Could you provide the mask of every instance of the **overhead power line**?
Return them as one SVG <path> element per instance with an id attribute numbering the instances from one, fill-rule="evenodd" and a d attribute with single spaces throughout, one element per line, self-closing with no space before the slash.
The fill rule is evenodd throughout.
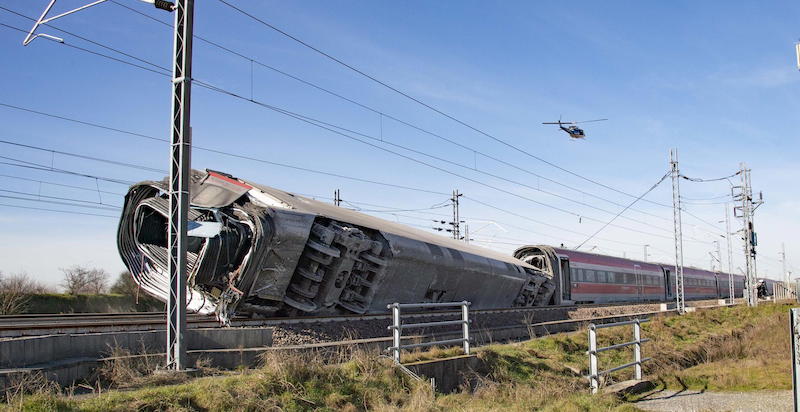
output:
<path id="1" fill-rule="evenodd" d="M 627 208 L 619 212 L 615 217 L 610 220 L 580 244 L 575 247 L 576 251 L 578 249 L 595 236 L 607 227 L 619 216 L 628 208 Z M 668 172 L 646 191 L 632 202 L 630 203 L 629 208 L 631 206 L 653 190 L 669 176 L 672 172 Z"/>
<path id="2" fill-rule="evenodd" d="M 29 206 L 23 206 L 0 203 L 0 207 L 6 207 L 23 209 L 28 210 L 32 210 L 52 212 L 69 214 L 82 215 L 94 216 L 111 218 L 118 219 L 118 216 L 90 213 L 74 211 L 61 210 L 55 209 L 41 208 Z"/>
<path id="3" fill-rule="evenodd" d="M 680 175 L 683 179 L 688 180 L 694 182 L 712 182 L 726 180 L 734 177 L 740 174 L 741 173 L 740 171 L 735 173 L 728 176 L 717 178 L 708 179 L 694 178 L 683 175 Z"/>
<path id="4" fill-rule="evenodd" d="M 103 210 L 107 210 L 114 211 L 120 208 L 115 208 L 96 205 L 79 204 L 75 203 L 44 199 L 30 198 L 22 197 L 18 196 L 4 195 L 0 195 L 0 198 L 13 199 L 18 200 L 39 202 L 77 207 L 94 209 Z"/>
<path id="5" fill-rule="evenodd" d="M 623 208 L 624 204 L 617 202 L 539 174 L 515 164 L 508 162 L 450 138 L 421 127 L 417 125 L 336 92 L 312 82 L 260 61 L 253 56 L 249 56 L 201 36 L 195 35 L 194 37 L 212 46 L 289 78 L 371 112 L 428 135 L 434 137 L 471 152 L 491 160 L 576 192 Z M 171 24 L 116 1 L 112 0 L 112 3 L 124 8 L 171 29 Z M 631 208 L 630 210 L 646 215 L 669 221 L 670 219 L 645 211 Z M 559 195 L 545 192 L 554 196 L 563 197 Z M 477 166 L 471 169 L 477 170 Z"/>
<path id="6" fill-rule="evenodd" d="M 28 178 L 4 174 L 0 174 L 0 177 L 2 177 L 20 180 L 32 182 L 41 184 L 50 185 L 82 190 L 86 191 L 97 192 L 121 196 L 125 196 L 125 193 L 107 191 L 103 190 L 99 190 L 95 188 L 91 188 L 66 184 L 58 183 L 54 182 Z"/>
<path id="7" fill-rule="evenodd" d="M 37 163 L 14 158 L 4 156 L 0 156 L 0 159 L 5 159 L 19 163 L 0 162 L 0 164 L 23 168 L 70 175 L 89 178 L 128 186 L 136 182 L 118 179 L 101 177 L 60 168 L 56 168 Z"/>
<path id="8" fill-rule="evenodd" d="M 23 199 L 26 200 L 43 200 L 40 198 L 48 199 L 59 200 L 82 203 L 101 206 L 105 208 L 120 209 L 122 208 L 120 206 L 107 204 L 102 202 L 90 201 L 79 199 L 69 198 L 54 196 L 44 195 L 36 193 L 25 192 L 17 191 L 12 190 L 0 189 L 0 192 L 16 194 L 17 195 L 31 196 L 37 199 Z"/>
<path id="9" fill-rule="evenodd" d="M 453 116 L 425 102 L 406 93 L 338 58 L 302 40 L 250 13 L 224 0 L 217 0 L 221 3 L 269 29 L 273 30 L 307 48 L 352 71 L 410 100 L 436 113 L 514 150 L 562 171 L 586 181 L 626 196 L 636 198 L 634 195 L 574 172 L 545 159 L 537 156 L 523 149 L 493 135 Z M 670 208 L 673 206 L 644 199 L 646 202 Z"/>
<path id="10" fill-rule="evenodd" d="M 4 144 L 27 148 L 42 151 L 48 152 L 53 154 L 57 154 L 105 163 L 147 171 L 164 174 L 168 172 L 164 170 L 125 162 L 117 161 L 85 155 L 67 152 L 38 146 L 19 143 L 6 140 L 0 138 L 0 144 Z"/>
<path id="11" fill-rule="evenodd" d="M 238 94 L 209 84 L 200 80 L 195 79 L 195 83 L 199 86 L 255 104 L 310 124 L 370 146 L 441 171 L 467 180 L 480 185 L 487 187 L 572 215 L 580 219 L 584 218 L 600 222 L 601 220 L 544 203 L 488 184 L 456 173 L 400 153 L 370 143 L 326 126 L 330 124 L 257 101 L 251 98 L 247 98 Z M 141 69 L 142 66 L 111 57 L 101 53 L 91 52 L 97 56 L 109 58 L 114 61 L 130 65 Z M 664 236 L 640 230 L 618 225 L 613 226 L 648 235 L 660 237 Z M 441 160 L 443 159 L 420 152 L 413 149 L 403 148 L 408 150 Z M 164 73 L 149 69 L 148 71 L 167 76 L 167 69 L 163 67 Z M 350 130 L 332 124 L 331 126 L 348 131 Z M 110 50 L 117 50 L 110 47 L 104 46 Z M 159 67 L 157 64 L 149 63 L 155 67 Z M 80 50 L 86 50 L 79 47 L 74 47 Z M 61 42 L 59 44 L 69 45 L 67 43 Z M 510 181 L 519 185 L 521 183 Z M 627 218 L 645 224 L 634 219 Z M 14 28 L 21 31 L 22 29 Z M 612 212 L 604 211 L 611 214 Z"/>
<path id="12" fill-rule="evenodd" d="M 319 123 L 316 119 L 312 119 L 272 106 L 249 99 L 227 90 L 216 87 L 202 81 L 194 80 L 200 86 L 263 106 L 271 109 L 332 132 L 358 141 L 376 148 L 435 169 L 464 179 L 472 182 L 507 194 L 561 211 L 578 217 L 601 222 L 600 220 L 540 202 L 535 200 L 477 180 L 469 177 L 464 176 L 432 164 L 420 160 L 364 141 Z M 140 65 L 134 64 L 99 53 L 93 52 L 91 53 L 102 57 L 106 57 L 118 62 L 131 65 L 135 67 L 142 68 Z M 648 235 L 660 237 L 664 236 L 640 230 L 618 225 L 613 226 Z M 165 73 L 158 72 L 150 69 L 145 69 L 158 74 L 165 75 Z M 77 49 L 87 51 L 87 50 L 76 46 Z M 155 140 L 166 140 L 149 137 Z"/>

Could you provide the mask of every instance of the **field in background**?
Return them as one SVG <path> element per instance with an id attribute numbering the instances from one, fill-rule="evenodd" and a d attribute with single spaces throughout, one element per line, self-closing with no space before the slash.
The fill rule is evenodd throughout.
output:
<path id="1" fill-rule="evenodd" d="M 519 343 L 490 345 L 477 349 L 483 365 L 458 393 L 433 395 L 427 382 L 415 381 L 392 367 L 390 360 L 360 351 L 343 351 L 325 362 L 319 354 L 272 352 L 265 358 L 262 367 L 232 372 L 202 368 L 208 376 L 194 378 L 150 374 L 155 365 L 131 364 L 124 360 L 106 366 L 88 387 L 102 387 L 102 394 L 76 397 L 62 393 L 32 377 L 25 387 L 7 394 L 8 410 L 70 410 L 93 411 L 118 410 L 357 410 L 538 410 L 561 411 L 608 410 L 634 411 L 636 398 L 620 399 L 610 395 L 590 396 L 586 379 L 586 330 L 539 338 Z M 737 307 L 706 310 L 681 316 L 662 315 L 643 325 L 643 336 L 654 340 L 644 345 L 644 355 L 655 359 L 645 367 L 645 375 L 663 387 L 685 387 L 719 390 L 749 390 L 791 388 L 788 319 L 789 305 L 763 304 L 757 308 Z M 630 340 L 630 327 L 603 329 L 598 335 L 602 346 Z M 601 369 L 631 361 L 631 352 L 622 350 L 601 353 Z M 452 355 L 453 350 L 436 350 L 417 356 L 424 359 Z M 611 380 L 626 380 L 633 372 L 626 370 L 612 375 Z"/>
<path id="2" fill-rule="evenodd" d="M 65 294 L 47 293 L 41 294 L 29 295 L 21 313 L 42 314 L 51 313 L 55 314 L 64 313 L 102 313 L 164 311 L 164 303 L 157 300 L 143 293 L 138 297 L 138 304 L 135 296 L 119 294 L 81 294 L 77 295 Z"/>

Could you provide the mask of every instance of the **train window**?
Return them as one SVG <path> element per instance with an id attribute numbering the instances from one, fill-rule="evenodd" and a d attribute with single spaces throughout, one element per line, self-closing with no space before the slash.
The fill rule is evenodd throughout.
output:
<path id="1" fill-rule="evenodd" d="M 603 271 L 597 271 L 597 282 L 602 283 L 606 283 L 607 281 L 607 272 Z"/>
<path id="2" fill-rule="evenodd" d="M 585 280 L 588 282 L 595 282 L 596 280 L 595 271 L 593 270 L 585 270 Z"/>
<path id="3" fill-rule="evenodd" d="M 620 284 L 624 284 L 625 282 L 625 277 L 623 273 L 615 273 L 615 277 L 616 283 Z"/>

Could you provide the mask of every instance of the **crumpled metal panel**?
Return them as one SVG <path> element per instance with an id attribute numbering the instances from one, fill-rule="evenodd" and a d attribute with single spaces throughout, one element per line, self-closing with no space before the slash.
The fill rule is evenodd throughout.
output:
<path id="1" fill-rule="evenodd" d="M 222 322 L 227 322 L 234 313 L 255 313 L 268 315 L 327 314 L 384 312 L 387 302 L 425 302 L 470 300 L 475 308 L 548 305 L 553 292 L 552 280 L 545 273 L 516 258 L 360 213 L 233 177 L 220 172 L 193 170 L 191 176 L 189 220 L 210 229 L 196 231 L 189 241 L 188 307 L 191 311 L 216 314 Z M 118 247 L 123 260 L 143 290 L 163 300 L 168 296 L 166 233 L 167 200 L 165 182 L 145 181 L 132 186 L 126 198 L 118 233 Z"/>

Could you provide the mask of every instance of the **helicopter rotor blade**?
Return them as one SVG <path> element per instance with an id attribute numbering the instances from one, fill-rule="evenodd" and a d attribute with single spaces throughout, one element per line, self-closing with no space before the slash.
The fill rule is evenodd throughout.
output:
<path id="1" fill-rule="evenodd" d="M 574 124 L 583 123 L 592 122 L 605 121 L 609 119 L 596 119 L 594 120 L 581 121 L 575 122 L 571 122 Z"/>

